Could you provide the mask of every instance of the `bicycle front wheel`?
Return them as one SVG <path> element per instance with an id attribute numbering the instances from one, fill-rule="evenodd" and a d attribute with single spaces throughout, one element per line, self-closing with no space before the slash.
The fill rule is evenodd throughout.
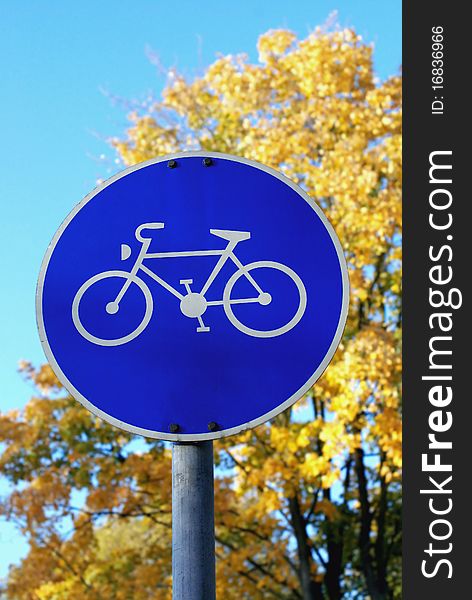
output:
<path id="1" fill-rule="evenodd" d="M 87 280 L 79 289 L 74 298 L 72 306 L 72 318 L 77 331 L 88 341 L 101 346 L 117 346 L 129 342 L 138 336 L 147 326 L 151 318 L 153 310 L 153 302 L 152 295 L 147 285 L 137 276 L 131 276 L 130 272 L 116 270 L 99 273 Z M 128 298 L 139 296 L 139 290 L 144 297 L 144 307 L 141 299 L 139 310 L 145 309 L 143 316 L 133 314 L 116 324 L 116 315 L 121 316 L 127 308 Z M 119 303 L 115 302 L 118 293 L 129 280 L 128 288 Z M 100 328 L 103 332 L 110 326 L 111 334 L 107 336 L 94 330 Z M 129 306 L 134 312 L 139 300 Z M 83 324 L 85 311 L 87 315 L 87 327 Z"/>
<path id="2" fill-rule="evenodd" d="M 223 295 L 223 305 L 227 318 L 238 330 L 247 335 L 254 337 L 268 338 L 282 335 L 295 327 L 305 312 L 307 301 L 306 289 L 301 279 L 295 271 L 283 264 L 271 261 L 256 261 L 245 266 L 234 273 L 226 284 Z M 284 284 L 291 288 L 292 305 L 288 319 L 281 326 L 274 328 L 258 328 L 252 327 L 243 322 L 244 318 L 241 314 L 236 315 L 234 308 L 246 304 L 253 307 L 259 305 L 262 310 L 273 302 L 277 300 L 277 290 L 272 294 L 269 289 L 260 287 L 256 279 L 258 269 L 262 274 L 263 270 L 281 273 L 285 279 Z M 255 297 L 251 299 L 237 298 L 234 289 L 241 277 L 247 279 L 256 292 Z"/>

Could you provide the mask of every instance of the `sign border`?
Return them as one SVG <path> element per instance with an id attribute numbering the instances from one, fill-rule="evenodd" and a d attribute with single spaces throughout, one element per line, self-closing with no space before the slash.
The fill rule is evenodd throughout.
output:
<path id="1" fill-rule="evenodd" d="M 349 279 L 347 265 L 340 242 L 331 224 L 323 212 L 309 195 L 286 176 L 274 169 L 253 160 L 224 153 L 200 150 L 173 153 L 136 164 L 123 170 L 100 184 L 80 201 L 67 216 L 55 233 L 47 249 L 41 265 L 36 292 L 36 317 L 41 345 L 48 361 L 59 380 L 68 392 L 95 416 L 127 432 L 165 441 L 178 442 L 193 442 L 217 439 L 234 435 L 267 422 L 294 404 L 308 391 L 324 372 L 331 360 L 341 340 L 347 319 L 349 304 Z M 336 332 L 330 346 L 321 363 L 312 375 L 292 396 L 272 410 L 253 420 L 238 426 L 207 433 L 193 434 L 170 433 L 146 429 L 129 424 L 114 417 L 99 409 L 83 396 L 70 382 L 59 366 L 49 345 L 44 325 L 42 306 L 44 280 L 51 256 L 62 234 L 75 216 L 87 203 L 104 189 L 121 178 L 135 171 L 153 164 L 187 157 L 218 158 L 248 165 L 272 175 L 290 187 L 305 200 L 323 222 L 336 249 L 341 271 L 343 292 L 341 311 Z"/>

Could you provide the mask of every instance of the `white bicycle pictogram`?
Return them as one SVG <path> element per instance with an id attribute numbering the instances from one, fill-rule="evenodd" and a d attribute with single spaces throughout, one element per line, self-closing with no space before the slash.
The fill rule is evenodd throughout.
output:
<path id="1" fill-rule="evenodd" d="M 91 277 L 78 289 L 72 304 L 72 319 L 77 330 L 87 340 L 100 346 L 116 346 L 128 343 L 142 333 L 149 323 L 153 313 L 153 298 L 148 286 L 138 274 L 141 270 L 158 283 L 179 300 L 181 313 L 187 317 L 198 319 L 197 332 L 209 332 L 211 328 L 204 324 L 203 316 L 208 307 L 222 305 L 227 317 L 234 327 L 246 335 L 263 338 L 267 338 L 279 336 L 289 331 L 298 324 L 306 309 L 307 299 L 305 286 L 297 273 L 284 264 L 267 260 L 257 261 L 244 265 L 234 253 L 236 246 L 242 241 L 250 239 L 250 232 L 230 230 L 210 229 L 210 233 L 227 241 L 227 246 L 221 250 L 186 251 L 150 253 L 148 250 L 153 238 L 143 235 L 144 230 L 164 229 L 164 223 L 151 222 L 141 224 L 136 228 L 135 237 L 141 244 L 140 251 L 131 271 L 115 270 L 105 271 Z M 122 278 L 124 282 L 117 296 L 105 305 L 106 314 L 113 315 L 119 312 L 120 304 L 131 285 L 136 285 L 144 295 L 145 303 L 144 315 L 137 328 L 126 335 L 111 339 L 105 339 L 94 335 L 84 327 L 80 317 L 80 303 L 87 291 L 96 283 L 111 278 Z M 232 308 L 233 305 L 256 303 L 262 306 L 268 306 L 272 301 L 272 295 L 260 287 L 252 273 L 262 268 L 274 269 L 287 275 L 296 286 L 298 294 L 298 304 L 291 319 L 282 326 L 275 329 L 265 330 L 254 329 L 241 322 L 236 316 Z M 185 293 L 180 292 L 145 265 L 143 261 L 162 258 L 220 256 L 200 292 L 191 291 L 192 279 L 181 279 L 179 283 L 185 287 Z M 207 301 L 206 295 L 214 280 L 229 259 L 238 267 L 225 284 L 222 300 Z M 246 298 L 233 298 L 232 294 L 235 284 L 241 277 L 245 277 L 255 289 L 255 296 Z M 131 256 L 131 248 L 126 244 L 121 244 L 121 259 L 125 260 Z"/>

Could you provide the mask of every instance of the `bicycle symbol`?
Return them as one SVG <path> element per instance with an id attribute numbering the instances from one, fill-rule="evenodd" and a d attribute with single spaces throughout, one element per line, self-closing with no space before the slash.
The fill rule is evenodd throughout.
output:
<path id="1" fill-rule="evenodd" d="M 279 336 L 289 331 L 298 324 L 306 309 L 307 299 L 305 287 L 300 277 L 292 269 L 281 263 L 270 261 L 257 261 L 244 265 L 234 253 L 236 246 L 242 241 L 250 239 L 250 232 L 229 230 L 210 229 L 210 233 L 227 241 L 226 249 L 218 250 L 187 251 L 148 253 L 152 238 L 142 234 L 146 230 L 155 230 L 164 228 L 164 223 L 143 223 L 136 228 L 135 237 L 142 244 L 137 258 L 131 271 L 113 270 L 105 271 L 91 277 L 78 289 L 72 304 L 72 316 L 75 327 L 86 340 L 101 346 L 116 346 L 125 344 L 140 335 L 147 326 L 153 314 L 153 298 L 148 286 L 138 275 L 140 269 L 179 300 L 181 313 L 188 318 L 194 318 L 198 320 L 197 332 L 210 332 L 210 327 L 204 325 L 203 316 L 209 306 L 223 306 L 226 316 L 233 326 L 246 335 L 263 338 L 267 338 Z M 106 314 L 113 315 L 118 313 L 122 301 L 131 285 L 136 285 L 145 296 L 145 312 L 137 328 L 131 332 L 118 338 L 106 339 L 94 335 L 84 327 L 80 317 L 80 304 L 87 291 L 96 283 L 111 278 L 122 278 L 124 282 L 117 296 L 105 304 Z M 272 301 L 272 295 L 260 287 L 252 273 L 262 268 L 274 269 L 284 274 L 295 284 L 298 294 L 298 305 L 292 318 L 283 326 L 269 330 L 259 330 L 247 326 L 238 319 L 231 308 L 235 305 L 257 303 L 262 306 L 268 306 Z M 200 256 L 220 256 L 200 292 L 191 291 L 192 279 L 181 279 L 180 283 L 185 287 L 185 294 L 179 291 L 143 264 L 143 260 L 163 258 L 194 257 Z M 207 301 L 206 295 L 214 280 L 229 259 L 239 268 L 228 280 L 225 286 L 221 300 Z M 244 298 L 232 298 L 233 287 L 241 277 L 245 277 L 253 287 L 255 291 L 254 297 Z M 121 259 L 125 260 L 131 256 L 131 248 L 126 244 L 121 244 Z"/>

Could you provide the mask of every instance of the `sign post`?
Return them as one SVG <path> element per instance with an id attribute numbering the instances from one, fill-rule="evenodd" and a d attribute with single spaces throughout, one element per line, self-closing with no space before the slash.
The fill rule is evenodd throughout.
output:
<path id="1" fill-rule="evenodd" d="M 172 554 L 173 600 L 215 600 L 215 557 L 214 512 L 213 441 L 190 443 L 174 443 L 172 449 Z"/>
<path id="2" fill-rule="evenodd" d="M 78 204 L 60 226 L 46 252 L 38 281 L 36 305 L 39 334 L 47 359 L 64 387 L 93 414 L 130 433 L 173 442 L 173 600 L 212 600 L 215 596 L 215 580 L 212 440 L 254 428 L 281 413 L 308 392 L 330 362 L 341 339 L 347 316 L 349 292 L 347 269 L 339 239 L 319 206 L 300 188 L 282 174 L 255 161 L 218 153 L 195 151 L 154 159 L 124 170 L 96 188 Z"/>

